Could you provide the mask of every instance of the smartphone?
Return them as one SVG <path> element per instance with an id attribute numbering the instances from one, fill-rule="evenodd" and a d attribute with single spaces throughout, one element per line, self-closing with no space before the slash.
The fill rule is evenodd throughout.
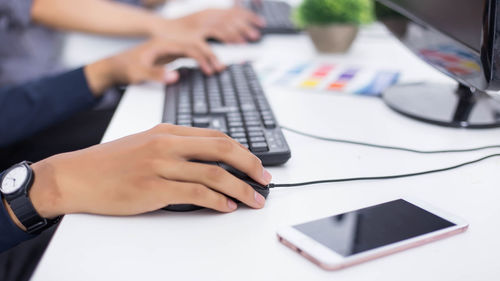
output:
<path id="1" fill-rule="evenodd" d="M 302 255 L 314 263 L 327 270 L 337 270 L 420 245 L 463 232 L 469 227 L 464 220 L 432 207 L 425 203 L 406 198 L 396 200 L 365 208 L 296 225 L 283 228 L 278 231 L 278 239 L 284 244 Z"/>

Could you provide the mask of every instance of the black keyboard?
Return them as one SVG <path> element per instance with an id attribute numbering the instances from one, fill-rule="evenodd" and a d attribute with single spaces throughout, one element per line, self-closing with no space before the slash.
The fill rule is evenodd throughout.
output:
<path id="1" fill-rule="evenodd" d="M 226 70 L 216 75 L 206 76 L 199 69 L 189 68 L 183 68 L 179 70 L 180 76 L 179 82 L 166 88 L 163 122 L 180 125 L 215 129 L 224 132 L 248 148 L 253 153 L 261 159 L 264 165 L 279 165 L 285 163 L 291 156 L 290 149 L 276 120 L 252 66 L 247 63 L 228 66 Z"/>
<path id="2" fill-rule="evenodd" d="M 254 1 L 248 0 L 243 2 L 245 7 L 264 18 L 267 24 L 261 31 L 264 34 L 285 34 L 296 33 L 299 31 L 294 24 L 291 19 L 292 11 L 292 7 L 288 3 L 280 1 L 265 0 L 259 1 Z"/>

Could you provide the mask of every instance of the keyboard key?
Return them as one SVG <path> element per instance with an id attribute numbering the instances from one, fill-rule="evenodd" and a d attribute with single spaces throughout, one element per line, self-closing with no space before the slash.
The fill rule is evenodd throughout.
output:
<path id="1" fill-rule="evenodd" d="M 264 122 L 264 126 L 267 128 L 274 128 L 276 127 L 276 123 L 274 121 L 270 120 L 265 120 Z"/>
<path id="2" fill-rule="evenodd" d="M 234 127 L 229 129 L 230 133 L 245 132 L 245 131 L 244 127 Z"/>
<path id="3" fill-rule="evenodd" d="M 230 133 L 230 136 L 233 138 L 245 138 L 246 140 L 246 134 L 243 132 L 237 132 L 233 133 Z"/>
<path id="4" fill-rule="evenodd" d="M 256 120 L 254 121 L 250 121 L 246 122 L 246 125 L 249 126 L 258 126 L 262 123 L 261 122 Z"/>
<path id="5" fill-rule="evenodd" d="M 264 134 L 261 130 L 259 131 L 249 131 L 248 134 L 250 137 L 259 137 L 264 136 Z"/>
<path id="6" fill-rule="evenodd" d="M 250 137 L 250 142 L 253 143 L 260 142 L 264 142 L 267 140 L 263 137 Z"/>
<path id="7" fill-rule="evenodd" d="M 243 122 L 229 122 L 229 127 L 241 127 L 243 126 Z"/>
<path id="8" fill-rule="evenodd" d="M 173 122 L 179 125 L 215 129 L 227 134 L 252 152 L 257 154 L 263 160 L 265 165 L 285 163 L 290 154 L 289 149 L 278 126 L 258 78 L 250 64 L 232 65 L 221 73 L 213 76 L 205 76 L 199 69 L 179 69 L 181 77 L 177 84 L 168 87 L 165 101 L 164 122 Z"/>
<path id="9" fill-rule="evenodd" d="M 242 144 L 248 144 L 248 142 L 246 138 L 247 137 L 242 137 L 238 138 L 234 138 L 235 140 Z"/>
<path id="10" fill-rule="evenodd" d="M 197 117 L 193 118 L 193 125 L 194 127 L 207 128 L 210 126 L 210 118 L 206 117 Z"/>
<path id="11" fill-rule="evenodd" d="M 250 132 L 258 132 L 262 133 L 262 128 L 259 126 L 249 126 L 248 128 L 247 126 L 247 131 Z"/>
<path id="12" fill-rule="evenodd" d="M 269 150 L 267 144 L 264 142 L 258 142 L 256 143 L 251 143 L 250 146 L 250 150 L 253 152 L 265 152 Z"/>

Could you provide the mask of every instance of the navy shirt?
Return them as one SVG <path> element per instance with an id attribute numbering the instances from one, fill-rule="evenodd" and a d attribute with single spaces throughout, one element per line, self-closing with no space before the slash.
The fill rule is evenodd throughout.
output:
<path id="1" fill-rule="evenodd" d="M 18 86 L 8 86 L 0 87 L 0 148 L 31 135 L 57 122 L 65 119 L 79 111 L 91 108 L 96 101 L 89 88 L 84 74 L 83 67 L 69 72 L 37 80 Z M 8 215 L 4 205 L 0 201 L 0 252 L 10 248 L 21 242 L 33 237 L 24 232 L 15 225 Z"/>
<path id="2" fill-rule="evenodd" d="M 25 83 L 34 79 L 49 75 L 54 74 L 67 69 L 60 62 L 60 58 L 63 48 L 63 35 L 60 30 L 56 30 L 33 22 L 31 15 L 31 11 L 33 4 L 33 0 L 0 0 L 0 85 Z M 139 0 L 115 0 L 115 1 L 139 6 L 142 2 Z"/>

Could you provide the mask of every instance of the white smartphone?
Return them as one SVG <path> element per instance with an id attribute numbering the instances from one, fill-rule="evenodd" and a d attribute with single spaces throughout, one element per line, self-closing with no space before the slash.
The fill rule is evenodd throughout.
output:
<path id="1" fill-rule="evenodd" d="M 400 251 L 463 232 L 468 228 L 468 224 L 461 219 L 430 206 L 426 203 L 404 198 L 365 208 L 288 227 L 278 230 L 278 237 L 281 242 L 321 267 L 328 270 L 337 270 Z"/>

